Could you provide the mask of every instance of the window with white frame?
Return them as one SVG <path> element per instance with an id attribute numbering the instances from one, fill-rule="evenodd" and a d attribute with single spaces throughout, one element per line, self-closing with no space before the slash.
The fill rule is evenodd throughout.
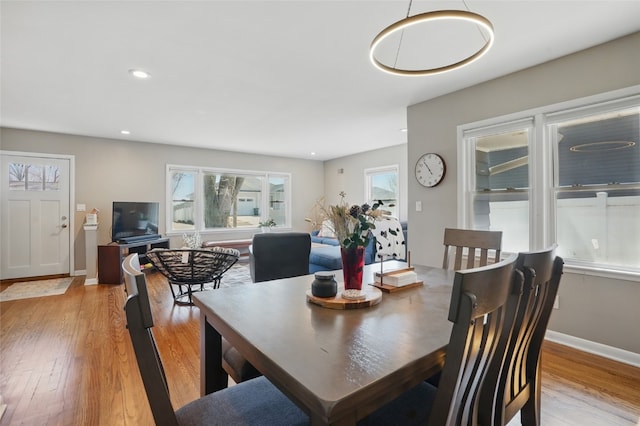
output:
<path id="1" fill-rule="evenodd" d="M 589 111 L 573 111 L 548 117 L 547 128 L 557 166 L 554 175 L 553 186 L 556 218 L 555 225 L 555 234 L 561 255 L 583 265 L 614 266 L 622 268 L 640 268 L 640 148 L 639 144 L 640 126 L 640 105 L 626 108 L 614 105 Z"/>
<path id="2" fill-rule="evenodd" d="M 399 212 L 399 170 L 398 164 L 389 166 L 365 169 L 365 199 L 368 202 L 382 201 L 384 210 L 388 211 L 393 216 L 398 218 Z"/>
<path id="3" fill-rule="evenodd" d="M 529 211 L 530 205 L 529 186 L 529 145 L 533 132 L 533 124 L 531 120 L 524 120 L 492 127 L 467 133 L 465 141 L 471 149 L 475 173 L 470 176 L 472 183 L 468 192 L 471 209 L 470 224 L 473 229 L 496 231 L 503 231 L 503 250 L 512 252 L 525 251 L 529 249 Z"/>
<path id="4" fill-rule="evenodd" d="M 259 223 L 272 218 L 278 226 L 290 227 L 290 174 L 279 173 L 190 167 L 167 165 L 168 192 L 167 197 L 170 203 L 168 210 L 168 232 L 203 231 L 233 229 L 249 229 L 258 227 Z"/>
<path id="5" fill-rule="evenodd" d="M 569 265 L 624 272 L 640 273 L 640 151 L 640 95 L 636 93 L 615 99 L 608 99 L 602 94 L 596 103 L 593 98 L 523 113 L 506 121 L 497 119 L 470 126 L 462 126 L 460 134 L 460 166 L 468 170 L 462 181 L 460 197 L 463 226 L 475 229 L 503 230 L 503 251 L 510 252 L 540 249 L 553 243 L 558 243 L 558 253 Z"/>

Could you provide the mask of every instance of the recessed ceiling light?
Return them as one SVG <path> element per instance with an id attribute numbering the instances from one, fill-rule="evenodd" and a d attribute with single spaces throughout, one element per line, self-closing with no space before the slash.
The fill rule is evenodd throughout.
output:
<path id="1" fill-rule="evenodd" d="M 145 79 L 150 78 L 151 75 L 147 72 L 143 70 L 137 69 L 130 69 L 129 72 L 130 74 L 139 79 Z"/>
<path id="2" fill-rule="evenodd" d="M 128 130 L 121 130 L 120 133 L 124 135 L 129 135 L 132 133 Z"/>
<path id="3" fill-rule="evenodd" d="M 406 133 L 408 130 L 407 128 L 402 128 L 401 127 L 400 132 L 402 132 Z"/>
<path id="4" fill-rule="evenodd" d="M 310 154 L 311 156 L 315 156 L 317 154 L 315 152 L 311 152 Z"/>

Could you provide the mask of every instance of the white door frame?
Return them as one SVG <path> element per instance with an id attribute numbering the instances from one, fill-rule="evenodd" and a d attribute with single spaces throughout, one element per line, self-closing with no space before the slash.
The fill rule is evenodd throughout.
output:
<path id="1" fill-rule="evenodd" d="M 70 276 L 76 276 L 75 265 L 75 252 L 74 247 L 75 225 L 75 209 L 73 208 L 75 205 L 75 156 L 73 155 L 52 154 L 48 153 L 41 153 L 14 151 L 0 150 L 0 155 L 11 155 L 27 157 L 42 158 L 49 158 L 64 159 L 69 161 L 69 225 L 70 229 L 69 236 L 69 272 Z M 0 215 L 7 213 L 3 211 L 0 211 Z"/>

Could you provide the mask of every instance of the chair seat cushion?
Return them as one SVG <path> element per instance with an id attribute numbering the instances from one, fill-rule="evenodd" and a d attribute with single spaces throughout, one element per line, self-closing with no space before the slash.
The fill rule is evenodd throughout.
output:
<path id="1" fill-rule="evenodd" d="M 223 359 L 235 373 L 235 375 L 228 372 L 232 377 L 234 381 L 239 382 L 248 380 L 259 376 L 262 374 L 239 353 L 237 349 L 230 344 L 226 339 L 222 338 L 222 353 Z"/>
<path id="2" fill-rule="evenodd" d="M 427 382 L 423 382 L 377 410 L 365 418 L 358 422 L 358 426 L 371 425 L 426 425 L 437 393 L 437 388 Z"/>
<path id="3" fill-rule="evenodd" d="M 188 404 L 176 411 L 176 416 L 180 425 L 282 425 L 309 425 L 309 417 L 292 402 L 264 377 L 259 377 L 230 387 L 203 397 Z"/>

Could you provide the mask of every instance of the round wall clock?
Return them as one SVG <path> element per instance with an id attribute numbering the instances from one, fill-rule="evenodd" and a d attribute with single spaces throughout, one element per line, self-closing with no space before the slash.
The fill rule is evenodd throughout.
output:
<path id="1" fill-rule="evenodd" d="M 442 181 L 445 175 L 446 169 L 446 165 L 444 160 L 440 155 L 433 153 L 428 153 L 421 156 L 418 160 L 415 167 L 415 177 L 420 184 L 426 187 L 434 187 Z"/>

